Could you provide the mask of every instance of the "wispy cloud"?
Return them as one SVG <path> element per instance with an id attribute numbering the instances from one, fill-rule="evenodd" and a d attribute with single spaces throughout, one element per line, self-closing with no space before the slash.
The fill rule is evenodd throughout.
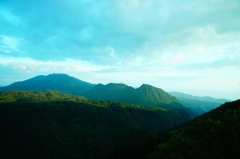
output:
<path id="1" fill-rule="evenodd" d="M 13 67 L 11 68 L 21 70 L 23 71 L 34 72 L 37 70 L 43 71 L 44 70 L 48 71 L 65 72 L 63 71 L 70 72 L 74 71 L 77 72 L 89 72 L 100 71 L 102 70 L 111 68 L 111 66 L 104 65 L 106 66 L 101 65 L 93 64 L 87 61 L 77 60 L 67 58 L 61 61 L 55 61 L 51 60 L 45 61 L 36 60 L 31 58 L 26 58 L 7 56 L 0 56 L 0 65 Z"/>

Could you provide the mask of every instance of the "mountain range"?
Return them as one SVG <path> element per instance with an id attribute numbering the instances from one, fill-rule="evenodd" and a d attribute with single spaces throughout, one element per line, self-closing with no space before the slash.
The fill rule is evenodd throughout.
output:
<path id="1" fill-rule="evenodd" d="M 195 96 L 192 95 L 179 92 L 168 92 L 169 94 L 178 98 L 182 98 L 195 100 L 207 102 L 219 103 L 220 104 L 227 102 L 229 102 L 231 101 L 223 98 L 217 99 L 207 96 L 203 97 Z"/>
<path id="2" fill-rule="evenodd" d="M 161 89 L 147 84 L 143 84 L 138 88 L 134 88 L 130 86 L 120 83 L 110 83 L 105 85 L 101 84 L 94 84 L 80 80 L 74 77 L 64 74 L 51 74 L 46 76 L 40 75 L 24 81 L 14 83 L 4 87 L 0 87 L 0 91 L 15 90 L 27 90 L 36 91 L 53 90 L 75 95 L 80 95 L 92 100 L 108 100 L 144 106 L 148 106 L 161 107 L 169 109 L 175 108 L 179 108 L 187 110 L 189 114 L 193 117 L 202 114 L 215 108 L 219 106 L 229 100 L 221 99 L 219 100 L 208 97 L 200 98 L 202 97 L 196 97 L 189 95 L 181 93 L 176 92 L 172 92 L 168 93 Z"/>
<path id="3" fill-rule="evenodd" d="M 218 107 L 222 104 L 226 102 L 228 102 L 231 100 L 223 99 L 217 99 L 209 97 L 203 97 L 193 96 L 191 95 L 178 92 L 169 92 L 170 95 L 174 96 L 185 106 L 191 109 L 198 115 L 204 114 L 205 113 L 213 109 Z"/>
<path id="4" fill-rule="evenodd" d="M 142 84 L 139 88 L 135 89 L 133 87 L 125 85 L 126 84 L 117 84 L 111 83 L 106 85 L 100 84 L 99 84 L 95 86 L 89 91 L 85 94 L 85 97 L 89 99 L 96 100 L 110 100 L 127 103 L 140 105 L 145 106 L 157 106 L 167 108 L 183 108 L 183 105 L 174 97 L 170 95 L 161 89 L 150 85 L 144 84 Z"/>

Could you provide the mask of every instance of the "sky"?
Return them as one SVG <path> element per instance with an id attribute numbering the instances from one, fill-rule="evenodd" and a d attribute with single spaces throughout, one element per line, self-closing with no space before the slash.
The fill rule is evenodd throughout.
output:
<path id="1" fill-rule="evenodd" d="M 0 0 L 0 86 L 5 86 L 17 81 L 22 81 L 38 75 L 46 75 L 54 73 L 63 73 L 91 83 L 123 83 L 137 88 L 143 83 L 152 85 L 167 91 L 176 91 L 199 96 L 211 96 L 217 98 L 225 98 L 233 100 L 240 98 L 240 0 L 234 0 L 117 0 L 20 0 Z"/>

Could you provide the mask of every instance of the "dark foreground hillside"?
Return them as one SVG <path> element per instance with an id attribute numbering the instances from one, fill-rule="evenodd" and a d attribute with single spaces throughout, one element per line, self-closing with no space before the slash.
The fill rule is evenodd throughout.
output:
<path id="1" fill-rule="evenodd" d="M 78 96 L 69 95 L 52 91 L 39 92 L 19 91 L 0 92 L 0 145 L 1 149 L 0 158 L 80 158 L 90 156 L 94 153 L 98 154 L 100 149 L 104 152 L 108 146 L 103 144 L 112 139 L 120 134 L 132 129 L 141 130 L 147 133 L 140 133 L 139 139 L 141 135 L 147 134 L 152 134 L 190 120 L 190 118 L 186 111 L 179 109 L 173 109 L 169 110 L 162 108 L 145 107 L 108 101 L 90 101 Z M 154 143 L 156 141 L 154 137 L 150 143 Z M 148 135 L 144 136 L 148 141 Z M 155 144 L 151 144 L 153 150 Z M 136 139 L 131 145 L 135 144 Z M 130 141 L 126 137 L 126 141 Z"/>
<path id="2" fill-rule="evenodd" d="M 184 126 L 180 127 L 180 128 L 169 131 L 165 137 L 165 141 L 160 142 L 156 148 L 154 152 L 149 155 L 149 158 L 154 159 L 162 158 L 173 159 L 179 158 L 186 159 L 191 158 L 200 159 L 204 158 L 219 159 L 240 159 L 240 100 L 236 101 L 227 103 L 218 108 L 195 119 Z"/>
<path id="3" fill-rule="evenodd" d="M 166 159 L 186 159 L 193 158 L 200 159 L 204 158 L 219 159 L 236 159 L 240 158 L 240 100 L 224 104 L 218 108 L 195 119 L 186 123 L 182 123 L 190 119 L 188 115 L 180 109 L 167 110 L 162 108 L 144 107 L 108 101 L 90 101 L 78 96 L 73 96 L 51 91 L 41 92 L 10 91 L 0 93 L 0 145 L 1 149 L 0 158 L 75 158 L 94 159 L 99 158 L 103 159 L 142 158 L 157 159 L 161 158 Z M 178 125 L 174 127 L 171 126 Z"/>

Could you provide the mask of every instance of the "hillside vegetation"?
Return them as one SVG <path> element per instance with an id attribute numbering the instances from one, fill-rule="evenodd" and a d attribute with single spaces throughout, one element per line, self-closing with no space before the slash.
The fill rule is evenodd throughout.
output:
<path id="1" fill-rule="evenodd" d="M 200 159 L 206 158 L 209 159 L 240 159 L 240 123 L 239 125 L 240 117 L 240 100 L 236 101 L 227 103 L 216 109 L 193 120 L 164 131 L 159 132 L 157 135 L 150 134 L 141 129 L 133 129 L 127 130 L 121 133 L 113 139 L 103 145 L 101 150 L 91 155 L 87 158 L 100 158 L 109 159 L 113 158 L 118 159 L 127 158 L 150 159 Z"/>
<path id="2" fill-rule="evenodd" d="M 195 158 L 200 159 L 204 158 L 229 159 L 236 159 L 240 158 L 240 123 L 239 125 L 240 117 L 240 100 L 235 101 L 227 103 L 216 109 L 199 117 L 188 123 L 183 126 L 179 127 L 178 129 L 174 129 L 168 132 L 165 138 L 166 140 L 158 144 L 156 148 L 155 152 L 151 153 L 150 157 L 148 157 L 152 159 L 163 158 L 173 159 L 178 158 L 188 159 L 186 158 Z"/>
<path id="3" fill-rule="evenodd" d="M 103 158 L 108 159 L 113 158 L 117 159 L 128 158 L 156 159 L 158 158 L 173 159 L 177 158 L 186 159 L 193 158 L 236 159 L 240 158 L 240 100 L 226 103 L 220 107 L 198 117 L 191 121 L 189 116 L 181 109 L 168 109 L 157 107 L 144 107 L 130 104 L 126 104 L 110 101 L 90 101 L 78 96 L 74 96 L 52 91 L 37 92 L 19 91 L 0 92 L 0 145 L 2 149 L 1 158 L 81 158 L 90 159 Z"/>
<path id="4" fill-rule="evenodd" d="M 112 83 L 105 85 L 99 84 L 95 86 L 89 91 L 85 94 L 85 97 L 89 99 L 98 100 L 110 100 L 127 103 L 145 106 L 150 106 L 157 107 L 155 106 L 167 108 L 185 108 L 176 98 L 171 96 L 167 93 L 161 89 L 150 85 L 144 84 L 139 87 L 139 88 L 135 89 L 132 87 L 128 86 L 124 84 L 117 84 Z"/>
<path id="5" fill-rule="evenodd" d="M 156 133 L 184 122 L 190 120 L 189 115 L 181 109 L 174 109 L 168 110 L 164 108 L 156 107 L 146 107 L 109 101 L 90 101 L 78 96 L 69 95 L 53 91 L 36 92 L 22 91 L 9 91 L 0 93 L 0 144 L 3 153 L 0 154 L 4 158 L 77 158 L 85 156 L 104 143 L 125 130 L 136 128 L 140 128 L 149 133 Z"/>

